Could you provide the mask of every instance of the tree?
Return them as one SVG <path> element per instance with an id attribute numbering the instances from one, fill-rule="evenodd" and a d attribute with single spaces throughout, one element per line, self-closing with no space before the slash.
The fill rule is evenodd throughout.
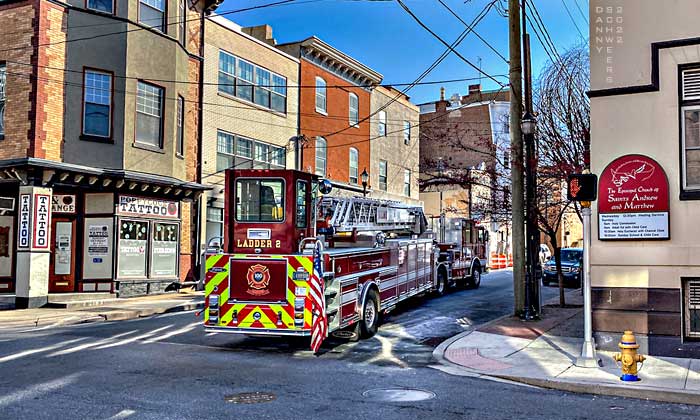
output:
<path id="1" fill-rule="evenodd" d="M 587 47 L 582 44 L 565 51 L 560 60 L 548 63 L 540 74 L 536 84 L 535 105 L 538 121 L 537 139 L 538 143 L 538 221 L 540 230 L 549 238 L 553 246 L 559 285 L 560 306 L 565 305 L 561 259 L 561 245 L 557 236 L 566 212 L 575 211 L 581 221 L 580 205 L 566 201 L 565 190 L 568 175 L 575 173 L 580 173 L 590 165 L 590 102 L 585 93 L 589 88 L 589 55 Z"/>

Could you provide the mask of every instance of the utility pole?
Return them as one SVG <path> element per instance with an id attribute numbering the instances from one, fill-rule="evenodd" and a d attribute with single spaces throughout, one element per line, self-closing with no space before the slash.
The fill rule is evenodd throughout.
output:
<path id="1" fill-rule="evenodd" d="M 514 297 L 514 311 L 517 316 L 522 315 L 525 307 L 525 255 L 524 183 L 523 170 L 524 166 L 523 153 L 523 140 L 521 128 L 522 112 L 522 70 L 520 20 L 520 9 L 519 0 L 509 0 L 508 14 L 509 18 L 509 53 L 510 68 L 509 72 L 510 86 L 510 135 L 511 143 L 512 217 L 512 242 Z"/>

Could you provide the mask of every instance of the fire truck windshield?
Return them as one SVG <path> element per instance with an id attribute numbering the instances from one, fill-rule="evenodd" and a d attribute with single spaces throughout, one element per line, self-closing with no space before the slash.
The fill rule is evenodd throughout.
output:
<path id="1" fill-rule="evenodd" d="M 284 218 L 284 181 L 280 179 L 254 180 L 256 179 L 239 179 L 236 183 L 236 220 L 240 222 L 281 222 Z"/>

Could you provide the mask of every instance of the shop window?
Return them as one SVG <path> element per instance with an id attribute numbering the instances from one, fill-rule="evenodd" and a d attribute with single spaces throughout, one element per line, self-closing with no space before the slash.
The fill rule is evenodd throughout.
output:
<path id="1" fill-rule="evenodd" d="M 358 184 L 358 177 L 359 155 L 357 149 L 353 148 L 349 148 L 349 182 L 354 184 Z"/>
<path id="2" fill-rule="evenodd" d="M 165 27 L 165 0 L 139 0 L 139 23 L 162 32 L 166 32 Z"/>
<path id="3" fill-rule="evenodd" d="M 240 222 L 280 222 L 284 220 L 284 182 L 281 180 L 268 180 L 264 181 L 249 179 L 244 179 L 236 181 L 236 220 Z"/>
<path id="4" fill-rule="evenodd" d="M 308 186 L 307 182 L 301 181 L 297 181 L 297 185 L 296 192 L 297 190 L 296 203 L 296 228 L 307 228 L 307 208 L 306 199 Z"/>
<path id="5" fill-rule="evenodd" d="M 684 337 L 692 339 L 700 339 L 700 279 L 683 279 L 683 292 L 684 314 L 685 323 L 684 330 Z"/>
<path id="6" fill-rule="evenodd" d="M 164 89 L 158 86 L 139 81 L 137 85 L 136 120 L 136 133 L 135 142 L 151 146 L 158 148 L 162 148 L 162 123 L 163 103 Z"/>
<path id="7" fill-rule="evenodd" d="M 380 161 L 379 164 L 379 189 L 383 191 L 387 191 L 387 162 L 385 161 Z"/>
<path id="8" fill-rule="evenodd" d="M 111 14 L 115 13 L 113 11 L 114 7 L 113 0 L 86 0 L 86 7 L 89 9 L 103 12 Z"/>
<path id="9" fill-rule="evenodd" d="M 86 70 L 84 74 L 84 84 L 83 125 L 83 134 L 88 135 L 108 138 L 111 134 L 112 77 L 110 73 L 92 70 Z"/>
<path id="10" fill-rule="evenodd" d="M 147 255 L 149 228 L 149 223 L 146 221 L 140 221 L 121 219 L 119 227 L 119 243 L 118 266 L 118 274 L 119 278 L 141 278 L 146 277 Z"/>
<path id="11" fill-rule="evenodd" d="M 317 137 L 316 141 L 315 152 L 315 173 L 320 176 L 325 177 L 326 175 L 326 161 L 327 145 L 326 140 L 322 137 Z"/>
<path id="12" fill-rule="evenodd" d="M 151 246 L 151 254 L 150 277 L 178 277 L 178 254 L 179 232 L 179 225 L 175 223 L 154 222 Z"/>

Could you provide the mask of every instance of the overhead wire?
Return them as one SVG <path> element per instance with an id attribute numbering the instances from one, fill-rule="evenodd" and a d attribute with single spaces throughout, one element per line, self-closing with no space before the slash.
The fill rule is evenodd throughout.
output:
<path id="1" fill-rule="evenodd" d="M 566 12 L 577 31 L 582 39 L 583 40 L 585 41 L 586 39 L 570 11 L 565 1 L 566 0 L 561 0 L 561 2 L 565 8 Z"/>

